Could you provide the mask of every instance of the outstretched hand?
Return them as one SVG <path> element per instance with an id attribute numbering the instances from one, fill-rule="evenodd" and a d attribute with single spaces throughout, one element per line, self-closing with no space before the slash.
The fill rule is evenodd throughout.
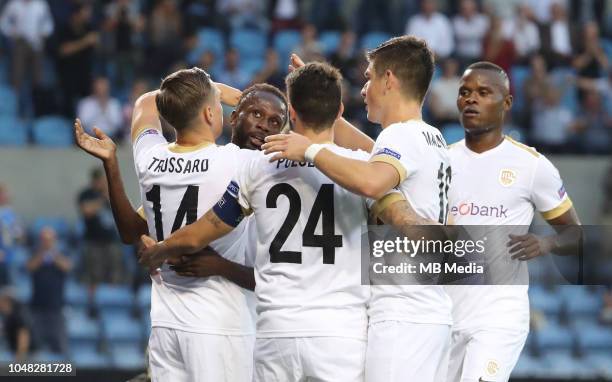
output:
<path id="1" fill-rule="evenodd" d="M 96 137 L 90 135 L 84 131 L 81 121 L 77 118 L 74 123 L 74 134 L 76 143 L 81 149 L 89 154 L 102 160 L 103 162 L 116 157 L 116 145 L 110 137 L 109 137 L 97 127 L 92 128 Z"/>
<path id="2" fill-rule="evenodd" d="M 264 154 L 277 153 L 269 159 L 272 162 L 281 159 L 286 159 L 300 162 L 305 160 L 305 154 L 306 150 L 312 143 L 308 138 L 300 134 L 291 131 L 289 134 L 278 134 L 265 137 L 266 144 L 265 142 L 260 148 L 264 150 Z"/>
<path id="3" fill-rule="evenodd" d="M 511 258 L 523 261 L 529 260 L 536 257 L 548 254 L 552 250 L 553 246 L 550 237 L 540 237 L 531 233 L 523 235 L 517 235 L 509 234 L 510 241 L 506 244 L 510 249 Z"/>

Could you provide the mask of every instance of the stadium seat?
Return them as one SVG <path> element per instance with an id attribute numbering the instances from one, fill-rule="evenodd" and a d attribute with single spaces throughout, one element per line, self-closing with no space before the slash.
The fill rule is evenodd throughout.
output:
<path id="1" fill-rule="evenodd" d="M 549 316 L 559 317 L 558 316 L 561 310 L 562 300 L 557 294 L 547 290 L 540 286 L 535 285 L 529 287 L 529 298 L 530 304 L 533 310 L 541 311 Z"/>
<path id="2" fill-rule="evenodd" d="M 525 106 L 524 99 L 525 101 L 524 92 L 524 84 L 526 80 L 530 74 L 530 68 L 525 66 L 513 66 L 510 71 L 510 77 L 514 95 L 513 110 L 514 113 L 520 115 L 524 110 Z"/>
<path id="3" fill-rule="evenodd" d="M 64 291 L 64 296 L 67 304 L 73 307 L 85 307 L 88 303 L 88 296 L 87 287 L 72 280 L 67 280 Z"/>
<path id="4" fill-rule="evenodd" d="M 586 288 L 582 287 L 584 293 L 579 296 L 564 296 L 566 312 L 570 321 L 579 317 L 596 317 L 599 312 L 600 312 L 603 305 L 603 296 L 597 293 L 589 292 Z"/>
<path id="5" fill-rule="evenodd" d="M 237 29 L 232 32 L 230 39 L 230 43 L 233 48 L 237 49 L 241 57 L 242 62 L 255 58 L 263 59 L 267 46 L 265 33 L 254 29 Z"/>
<path id="6" fill-rule="evenodd" d="M 577 91 L 575 86 L 567 86 L 568 82 L 572 81 L 576 74 L 574 70 L 569 68 L 557 68 L 552 71 L 550 75 L 554 83 L 558 88 L 563 89 L 563 93 L 561 95 L 561 105 L 575 114 L 578 110 L 578 98 Z"/>
<path id="7" fill-rule="evenodd" d="M 584 362 L 592 368 L 598 372 L 599 376 L 607 380 L 612 379 L 612 348 L 608 351 L 601 351 L 591 352 L 583 356 Z"/>
<path id="8" fill-rule="evenodd" d="M 525 130 L 517 127 L 513 127 L 505 129 L 504 133 L 509 136 L 516 141 L 523 143 L 526 143 L 526 139 L 527 135 L 525 132 Z"/>
<path id="9" fill-rule="evenodd" d="M 146 284 L 141 286 L 137 293 L 137 300 L 139 307 L 141 307 L 149 309 L 151 305 L 151 286 L 150 284 Z"/>
<path id="10" fill-rule="evenodd" d="M 608 58 L 608 60 L 612 60 L 612 39 L 601 38 L 601 44 Z"/>
<path id="11" fill-rule="evenodd" d="M 32 294 L 32 286 L 29 278 L 20 277 L 14 281 L 14 285 L 16 294 L 16 299 L 25 304 L 27 304 L 30 302 Z"/>
<path id="12" fill-rule="evenodd" d="M 545 360 L 538 358 L 532 356 L 523 352 L 520 357 L 512 373 L 512 377 L 519 378 L 531 378 L 535 376 L 541 375 L 545 375 L 548 368 Z"/>
<path id="13" fill-rule="evenodd" d="M 122 369 L 141 369 L 145 368 L 144 350 L 139 345 L 133 344 L 114 344 L 109 347 L 109 349 L 113 366 Z"/>
<path id="14" fill-rule="evenodd" d="M 325 31 L 319 34 L 319 42 L 322 48 L 323 52 L 326 56 L 331 54 L 337 49 L 340 42 L 341 37 L 341 33 L 337 31 Z"/>
<path id="15" fill-rule="evenodd" d="M 140 323 L 133 319 L 127 314 L 108 314 L 102 313 L 102 322 L 104 338 L 108 344 L 124 343 L 129 344 L 140 344 L 142 340 L 142 332 Z"/>
<path id="16" fill-rule="evenodd" d="M 459 124 L 448 124 L 441 127 L 442 134 L 445 140 L 448 145 L 452 144 L 464 139 L 464 131 L 463 127 Z"/>
<path id="17" fill-rule="evenodd" d="M 370 50 L 376 47 L 382 43 L 390 38 L 391 36 L 383 32 L 369 32 L 362 37 L 360 45 L 361 49 Z"/>
<path id="18" fill-rule="evenodd" d="M 70 121 L 65 118 L 57 116 L 46 116 L 35 120 L 32 131 L 34 142 L 40 145 L 50 147 L 70 147 L 74 143 L 72 126 Z"/>
<path id="19" fill-rule="evenodd" d="M 77 368 L 86 369 L 98 369 L 105 368 L 110 366 L 110 361 L 107 355 L 103 354 L 91 349 L 87 348 L 81 348 L 71 352 L 71 359 L 74 363 Z"/>
<path id="20" fill-rule="evenodd" d="M 601 326 L 595 323 L 589 324 L 584 324 L 576 328 L 578 346 L 579 350 L 582 354 L 586 354 L 591 351 L 610 351 L 612 348 L 612 328 Z"/>
<path id="21" fill-rule="evenodd" d="M 27 144 L 28 140 L 28 135 L 27 126 L 19 119 L 12 115 L 0 115 L 0 146 L 23 146 Z M 1 93 L 0 97 L 2 97 Z M 1 101 L 0 105 L 2 105 Z"/>
<path id="22" fill-rule="evenodd" d="M 133 305 L 135 297 L 130 289 L 126 286 L 119 286 L 104 284 L 98 287 L 94 298 L 96 306 L 98 306 L 102 312 L 113 310 L 124 310 L 128 309 Z"/>
<path id="23" fill-rule="evenodd" d="M 70 233 L 70 226 L 67 220 L 63 217 L 37 217 L 34 221 L 31 226 L 31 235 L 35 242 L 36 242 L 40 233 L 42 229 L 46 227 L 50 227 L 54 229 L 57 235 L 58 239 L 63 240 L 69 239 Z"/>
<path id="24" fill-rule="evenodd" d="M 4 349 L 2 350 L 0 350 L 0 364 L 8 363 L 14 360 L 14 358 L 13 353 L 8 350 Z"/>
<path id="25" fill-rule="evenodd" d="M 0 86 L 0 116 L 16 116 L 18 111 L 18 100 L 17 96 L 12 88 L 7 86 Z"/>
<path id="26" fill-rule="evenodd" d="M 203 28 L 198 31 L 196 45 L 188 55 L 188 61 L 192 64 L 196 64 L 204 52 L 210 51 L 215 55 L 215 61 L 222 60 L 225 52 L 224 40 L 221 32 L 213 28 Z"/>
<path id="27" fill-rule="evenodd" d="M 281 31 L 275 34 L 273 42 L 273 46 L 279 57 L 279 61 L 282 69 L 283 69 L 288 65 L 289 61 L 289 56 L 300 43 L 301 43 L 302 39 L 300 32 L 289 30 L 284 30 L 286 31 Z"/>
<path id="28" fill-rule="evenodd" d="M 573 333 L 569 328 L 561 326 L 553 322 L 549 322 L 547 325 L 534 333 L 534 343 L 536 347 L 541 353 L 550 349 L 558 349 L 567 351 L 571 351 L 574 345 L 574 337 Z"/>
<path id="29" fill-rule="evenodd" d="M 572 356 L 571 352 L 567 351 L 548 351 L 543 357 L 549 365 L 547 378 L 562 378 L 575 380 L 593 378 L 597 376 L 597 372 L 585 362 L 581 359 Z"/>
<path id="30" fill-rule="evenodd" d="M 78 345 L 91 346 L 95 347 L 100 339 L 100 327 L 99 323 L 81 312 L 74 312 L 67 316 L 67 321 L 68 335 L 71 345 Z"/>

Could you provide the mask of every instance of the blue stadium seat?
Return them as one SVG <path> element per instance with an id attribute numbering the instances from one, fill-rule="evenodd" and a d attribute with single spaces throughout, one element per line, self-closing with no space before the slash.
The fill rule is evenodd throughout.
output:
<path id="1" fill-rule="evenodd" d="M 8 363 L 14 360 L 14 358 L 13 353 L 8 350 L 4 349 L 5 350 L 0 350 L 0 364 Z"/>
<path id="2" fill-rule="evenodd" d="M 242 62 L 255 58 L 259 58 L 263 59 L 267 46 L 265 33 L 258 30 L 250 29 L 237 29 L 232 32 L 230 39 L 230 43 L 232 47 L 237 49 L 240 54 Z"/>
<path id="3" fill-rule="evenodd" d="M 134 302 L 134 296 L 131 290 L 126 286 L 119 286 L 104 284 L 97 287 L 95 298 L 94 296 L 95 303 L 103 312 L 108 310 L 117 308 L 120 309 L 130 308 Z"/>
<path id="4" fill-rule="evenodd" d="M 544 327 L 534 333 L 534 343 L 538 350 L 543 351 L 551 349 L 558 349 L 567 351 L 571 350 L 574 344 L 574 333 L 569 328 L 561 326 L 555 323 L 551 322 Z"/>
<path id="5" fill-rule="evenodd" d="M 612 60 L 612 39 L 610 39 L 602 38 L 601 41 L 602 46 L 609 60 Z"/>
<path id="6" fill-rule="evenodd" d="M 214 54 L 216 61 L 222 60 L 225 52 L 224 40 L 221 32 L 213 28 L 201 28 L 197 34 L 197 42 L 195 46 L 188 55 L 188 62 L 195 65 L 203 53 L 210 51 Z"/>
<path id="7" fill-rule="evenodd" d="M 289 56 L 294 50 L 297 46 L 301 44 L 302 38 L 300 33 L 296 31 L 288 30 L 284 30 L 286 31 L 281 31 L 275 34 L 273 42 L 273 46 L 279 57 L 279 61 L 282 69 L 283 69 L 288 65 L 289 61 Z"/>
<path id="8" fill-rule="evenodd" d="M 329 55 L 335 51 L 338 47 L 341 39 L 341 33 L 337 31 L 325 31 L 319 34 L 319 42 L 325 55 Z"/>
<path id="9" fill-rule="evenodd" d="M 0 116 L 16 116 L 18 111 L 18 100 L 17 96 L 12 88 L 7 86 L 0 86 L 0 100 L 2 100 L 0 103 Z"/>
<path id="10" fill-rule="evenodd" d="M 12 115 L 0 115 L 0 146 L 23 146 L 27 144 L 28 140 L 28 135 L 27 126 L 19 119 Z M 1 93 L 0 97 L 2 97 Z M 1 101 L 0 105 L 2 105 Z"/>
<path id="11" fill-rule="evenodd" d="M 600 376 L 606 379 L 612 379 L 612 349 L 608 351 L 597 351 L 588 353 L 583 356 L 584 362 L 588 364 L 592 368 L 597 371 Z"/>
<path id="12" fill-rule="evenodd" d="M 73 135 L 73 130 L 71 122 L 65 118 L 57 116 L 46 116 L 35 120 L 32 131 L 33 133 L 34 142 L 40 145 L 50 147 L 68 147 L 72 146 L 74 142 Z"/>
<path id="13" fill-rule="evenodd" d="M 524 129 L 517 127 L 513 127 L 505 129 L 504 133 L 509 136 L 516 141 L 523 143 L 526 143 L 526 139 L 527 135 Z"/>
<path id="14" fill-rule="evenodd" d="M 114 344 L 109 347 L 109 351 L 111 355 L 111 359 L 114 367 L 121 369 L 141 369 L 145 368 L 144 350 L 139 345 L 133 344 Z"/>
<path id="15" fill-rule="evenodd" d="M 550 75 L 554 83 L 559 89 L 563 89 L 563 93 L 561 95 L 561 105 L 575 114 L 578 110 L 578 99 L 577 90 L 575 86 L 568 86 L 576 74 L 574 70 L 569 68 L 557 68 L 552 71 Z"/>
<path id="16" fill-rule="evenodd" d="M 16 294 L 16 299 L 25 304 L 29 303 L 31 299 L 32 293 L 32 286 L 29 278 L 20 277 L 14 281 L 14 285 Z"/>
<path id="17" fill-rule="evenodd" d="M 139 306 L 145 308 L 150 308 L 151 304 L 151 286 L 150 284 L 146 284 L 141 286 L 137 293 L 137 301 Z"/>
<path id="18" fill-rule="evenodd" d="M 33 361 L 44 362 L 55 362 L 66 361 L 67 357 L 61 354 L 43 350 L 34 353 L 32 357 Z"/>
<path id="19" fill-rule="evenodd" d="M 139 322 L 133 319 L 127 314 L 108 314 L 102 313 L 102 321 L 104 337 L 108 344 L 127 343 L 136 344 L 140 344 L 143 338 L 142 333 L 141 326 Z"/>
<path id="20" fill-rule="evenodd" d="M 576 328 L 578 347 L 580 351 L 584 354 L 590 351 L 610 351 L 612 348 L 612 328 L 608 327 L 604 327 L 594 323 L 590 325 L 584 324 Z"/>
<path id="21" fill-rule="evenodd" d="M 603 297 L 601 294 L 589 292 L 585 287 L 579 288 L 584 292 L 577 296 L 564 296 L 566 311 L 570 319 L 571 320 L 581 316 L 584 317 L 597 317 L 597 315 L 600 311 L 603 305 Z"/>
<path id="22" fill-rule="evenodd" d="M 572 356 L 571 352 L 565 351 L 548 351 L 543 357 L 549 365 L 548 378 L 559 378 L 576 380 L 581 379 L 593 378 L 597 376 L 597 372 L 585 362 L 581 359 Z"/>
<path id="23" fill-rule="evenodd" d="M 64 295 L 67 304 L 73 307 L 85 307 L 88 303 L 88 297 L 87 286 L 78 283 L 72 280 L 68 280 L 65 286 Z"/>
<path id="24" fill-rule="evenodd" d="M 68 336 L 71 344 L 91 346 L 95 347 L 100 338 L 100 327 L 99 323 L 81 312 L 74 312 L 67 316 L 67 320 Z"/>
<path id="25" fill-rule="evenodd" d="M 545 360 L 538 358 L 532 356 L 523 352 L 520 357 L 512 373 L 512 377 L 519 378 L 527 378 L 545 374 L 548 369 L 548 366 Z"/>
<path id="26" fill-rule="evenodd" d="M 360 45 L 361 49 L 370 50 L 376 47 L 385 41 L 392 37 L 384 32 L 369 32 L 362 37 Z"/>
<path id="27" fill-rule="evenodd" d="M 143 335 L 145 339 L 149 338 L 151 333 L 151 322 L 150 309 L 145 310 L 142 311 L 142 319 Z"/>
<path id="28" fill-rule="evenodd" d="M 110 366 L 110 361 L 107 355 L 98 352 L 89 348 L 78 348 L 71 352 L 71 359 L 74 363 L 77 368 L 84 369 L 98 369 L 105 368 Z"/>
<path id="29" fill-rule="evenodd" d="M 515 114 L 519 114 L 523 112 L 525 107 L 524 84 L 526 80 L 530 74 L 530 68 L 526 66 L 513 66 L 510 70 L 510 74 L 512 86 L 514 94 L 513 110 Z"/>
<path id="30" fill-rule="evenodd" d="M 543 312 L 549 316 L 554 316 L 558 317 L 561 310 L 562 302 L 561 298 L 557 294 L 547 290 L 540 286 L 535 285 L 529 287 L 529 299 L 531 306 L 533 310 L 538 310 Z"/>
<path id="31" fill-rule="evenodd" d="M 464 131 L 463 127 L 459 124 L 448 124 L 441 127 L 442 134 L 445 140 L 448 145 L 452 144 L 464 139 Z"/>

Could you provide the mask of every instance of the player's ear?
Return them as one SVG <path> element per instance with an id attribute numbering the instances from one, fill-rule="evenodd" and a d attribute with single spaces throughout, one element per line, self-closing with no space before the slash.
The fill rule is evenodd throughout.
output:
<path id="1" fill-rule="evenodd" d="M 336 119 L 337 119 L 341 118 L 344 111 L 344 106 L 342 102 L 341 101 L 338 113 Z"/>
<path id="2" fill-rule="evenodd" d="M 387 69 L 384 76 L 385 78 L 385 87 L 388 91 L 389 90 L 392 88 L 394 82 L 396 82 L 397 78 L 396 78 L 391 70 Z"/>
<path id="3" fill-rule="evenodd" d="M 205 121 L 210 125 L 212 125 L 214 120 L 214 113 L 211 106 L 209 105 L 205 105 L 204 107 L 203 114 Z"/>
<path id="4" fill-rule="evenodd" d="M 288 106 L 289 113 L 289 117 L 292 122 L 295 123 L 297 119 L 297 113 L 290 103 Z"/>
<path id="5" fill-rule="evenodd" d="M 509 94 L 505 97 L 504 102 L 504 111 L 509 112 L 513 104 L 513 96 L 510 94 Z"/>
<path id="6" fill-rule="evenodd" d="M 234 125 L 236 121 L 237 117 L 237 113 L 236 110 L 233 110 L 230 115 L 230 119 L 229 120 L 231 125 Z"/>

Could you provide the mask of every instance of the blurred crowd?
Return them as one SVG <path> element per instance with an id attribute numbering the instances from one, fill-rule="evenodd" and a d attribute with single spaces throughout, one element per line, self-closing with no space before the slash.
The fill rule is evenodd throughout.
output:
<path id="1" fill-rule="evenodd" d="M 479 60 L 493 61 L 511 75 L 515 104 L 507 123 L 517 138 L 545 152 L 603 154 L 612 152 L 612 72 L 609 67 L 612 51 L 612 0 L 170 0 L 113 0 L 83 1 L 3 0 L 0 16 L 1 45 L 0 66 L 6 73 L 6 81 L 17 95 L 19 115 L 26 120 L 48 115 L 79 116 L 87 129 L 95 125 L 120 141 L 124 140 L 129 124 L 133 102 L 142 93 L 157 86 L 162 77 L 175 69 L 197 65 L 209 71 L 214 79 L 242 89 L 255 82 L 268 82 L 282 88 L 289 52 L 296 52 L 306 60 L 328 60 L 341 69 L 345 79 L 345 116 L 369 134 L 376 135 L 376 127 L 367 122 L 360 94 L 365 66 L 363 51 L 391 36 L 409 33 L 426 39 L 437 56 L 438 68 L 425 107 L 425 119 L 450 134 L 457 131 L 458 115 L 455 104 L 459 77 L 466 65 Z"/>

